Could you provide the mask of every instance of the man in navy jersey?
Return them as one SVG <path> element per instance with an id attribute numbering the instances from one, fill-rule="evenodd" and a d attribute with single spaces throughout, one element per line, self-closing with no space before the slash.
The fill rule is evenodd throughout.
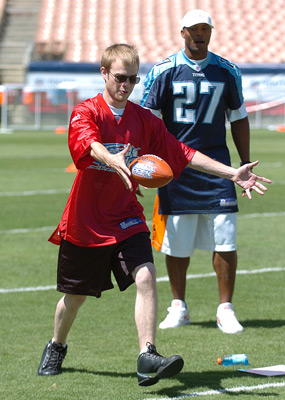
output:
<path id="1" fill-rule="evenodd" d="M 208 47 L 213 27 L 210 15 L 203 10 L 192 10 L 184 16 L 181 26 L 181 35 L 185 43 L 185 48 L 154 66 L 148 74 L 145 81 L 145 89 L 141 105 L 161 114 L 167 129 L 179 140 L 218 161 L 230 165 L 230 157 L 226 142 L 226 116 L 230 123 L 232 136 L 241 160 L 241 165 L 249 162 L 249 124 L 242 94 L 241 75 L 237 66 L 225 59 L 208 51 Z M 233 183 L 227 180 L 186 168 L 177 180 L 158 190 L 154 211 L 152 245 L 166 255 L 166 261 L 173 297 L 167 316 L 159 325 L 161 329 L 173 328 L 190 323 L 188 307 L 185 301 L 186 281 L 186 272 L 195 248 L 213 251 L 213 266 L 217 276 L 220 304 L 217 310 L 217 325 L 224 333 L 237 333 L 243 331 L 243 327 L 238 321 L 234 312 L 232 302 L 237 264 L 236 239 L 237 198 Z"/>
<path id="2" fill-rule="evenodd" d="M 271 182 L 267 179 L 257 176 L 250 170 L 257 162 L 235 169 L 213 160 L 179 141 L 167 131 L 163 122 L 149 111 L 127 100 L 138 82 L 139 58 L 136 49 L 126 44 L 115 44 L 105 49 L 101 61 L 101 73 L 105 83 L 104 91 L 76 106 L 71 115 L 68 140 L 69 149 L 78 171 L 59 225 L 49 239 L 53 243 L 59 245 L 57 280 L 57 290 L 63 294 L 56 307 L 54 322 L 53 338 L 49 340 L 43 352 L 37 375 L 45 376 L 58 375 L 61 371 L 61 366 L 67 351 L 66 341 L 78 311 L 89 295 L 100 299 L 102 292 L 114 288 L 111 277 L 112 272 L 121 291 L 126 290 L 131 284 L 136 283 L 135 320 L 139 345 L 139 356 L 137 362 L 137 376 L 139 385 L 146 386 L 155 384 L 162 378 L 170 377 L 180 372 L 184 363 L 181 356 L 164 357 L 157 352 L 155 344 L 157 316 L 157 301 L 156 272 L 153 259 L 150 237 L 142 207 L 136 196 L 137 186 L 127 165 L 138 156 L 148 153 L 155 154 L 169 162 L 176 180 L 186 166 L 227 178 L 241 186 L 249 197 L 251 188 L 261 194 L 267 189 L 256 180 Z"/>

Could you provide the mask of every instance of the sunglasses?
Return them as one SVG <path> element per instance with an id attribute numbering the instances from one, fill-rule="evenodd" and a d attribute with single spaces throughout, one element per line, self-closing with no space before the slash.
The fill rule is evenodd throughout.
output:
<path id="1" fill-rule="evenodd" d="M 136 75 L 126 76 L 128 75 L 116 74 L 112 74 L 109 70 L 108 72 L 114 79 L 116 83 L 122 83 L 127 81 L 128 78 L 130 80 L 128 81 L 132 84 L 138 84 L 140 81 L 140 77 Z"/>

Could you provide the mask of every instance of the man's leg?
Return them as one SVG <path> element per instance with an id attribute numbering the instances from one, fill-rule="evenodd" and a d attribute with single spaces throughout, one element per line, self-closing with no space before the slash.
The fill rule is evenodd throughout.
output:
<path id="1" fill-rule="evenodd" d="M 173 296 L 173 299 L 169 308 L 168 306 L 168 314 L 164 320 L 159 324 L 159 329 L 175 328 L 183 325 L 190 324 L 189 312 L 186 302 L 185 304 L 186 282 L 186 277 L 187 271 L 190 261 L 190 257 L 177 257 L 166 255 L 166 264 L 170 281 L 171 288 Z"/>
<path id="2" fill-rule="evenodd" d="M 229 252 L 213 252 L 213 266 L 217 276 L 218 287 L 220 299 L 220 303 L 231 302 L 232 300 L 234 290 L 235 280 L 237 265 L 237 251 L 231 251 Z"/>
<path id="3" fill-rule="evenodd" d="M 174 257 L 166 254 L 166 264 L 170 281 L 171 288 L 173 296 L 173 299 L 179 299 L 185 302 L 186 284 L 186 275 L 187 271 L 190 261 L 190 257 L 182 258 Z"/>
<path id="4" fill-rule="evenodd" d="M 169 357 L 165 357 L 157 353 L 155 344 L 157 315 L 157 301 L 156 272 L 153 263 L 147 263 L 147 264 L 136 268 L 133 274 L 137 288 L 137 293 L 135 305 L 135 320 L 138 334 L 140 353 L 137 364 L 137 373 L 139 386 L 149 386 L 157 383 L 160 379 L 170 377 L 180 372 L 183 366 L 184 362 L 181 356 L 175 355 Z"/>
<path id="5" fill-rule="evenodd" d="M 138 335 L 140 351 L 145 347 L 147 342 L 149 342 L 155 345 L 156 328 L 157 320 L 157 299 L 156 276 L 155 266 L 151 263 L 147 263 L 146 265 L 137 267 L 133 274 L 137 288 L 137 292 L 135 306 L 135 319 Z"/>
<path id="6" fill-rule="evenodd" d="M 86 296 L 66 294 L 59 301 L 56 308 L 54 323 L 54 338 L 53 338 L 56 343 L 65 344 L 66 342 L 67 336 L 70 330 L 79 309 L 84 302 L 86 298 Z"/>
<path id="7" fill-rule="evenodd" d="M 48 342 L 44 350 L 38 370 L 38 375 L 47 376 L 56 375 L 61 373 L 61 366 L 66 354 L 67 350 L 66 340 L 69 332 L 79 309 L 86 299 L 86 296 L 82 296 L 66 294 L 58 302 L 55 314 L 54 327 L 54 338 Z"/>
<path id="8" fill-rule="evenodd" d="M 215 270 L 217 277 L 218 287 L 220 299 L 220 304 L 217 310 L 217 324 L 220 330 L 226 333 L 233 334 L 238 333 L 243 331 L 243 327 L 238 321 L 236 317 L 233 309 L 232 300 L 234 290 L 237 265 L 237 251 L 231 251 L 229 252 L 213 252 L 213 266 Z"/>

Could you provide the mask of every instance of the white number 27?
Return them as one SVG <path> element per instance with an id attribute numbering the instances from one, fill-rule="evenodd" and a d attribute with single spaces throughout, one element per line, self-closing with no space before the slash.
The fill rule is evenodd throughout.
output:
<path id="1" fill-rule="evenodd" d="M 191 109 L 185 108 L 184 105 L 190 105 L 194 103 L 196 99 L 197 93 L 197 85 L 192 80 L 187 82 L 173 82 L 173 95 L 184 94 L 186 95 L 182 98 L 176 98 L 174 101 L 174 121 L 176 122 L 188 124 L 191 123 L 195 123 L 196 119 L 196 109 Z M 200 94 L 206 94 L 211 95 L 211 99 L 203 121 L 203 123 L 207 124 L 211 124 L 213 120 L 215 112 L 219 103 L 222 93 L 223 93 L 224 83 L 218 82 L 201 81 L 199 88 Z"/>

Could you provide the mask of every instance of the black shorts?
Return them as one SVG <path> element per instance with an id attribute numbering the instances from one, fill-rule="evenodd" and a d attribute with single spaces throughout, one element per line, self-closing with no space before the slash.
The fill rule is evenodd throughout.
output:
<path id="1" fill-rule="evenodd" d="M 71 294 L 84 295 L 100 297 L 102 291 L 114 288 L 111 279 L 111 270 L 114 275 L 120 290 L 123 291 L 134 282 L 131 272 L 138 266 L 149 262 L 153 263 L 153 256 L 149 233 L 143 232 L 134 235 L 123 241 L 112 245 L 96 247 L 81 247 L 64 240 L 61 241 L 58 259 L 57 286 L 58 291 Z"/>

